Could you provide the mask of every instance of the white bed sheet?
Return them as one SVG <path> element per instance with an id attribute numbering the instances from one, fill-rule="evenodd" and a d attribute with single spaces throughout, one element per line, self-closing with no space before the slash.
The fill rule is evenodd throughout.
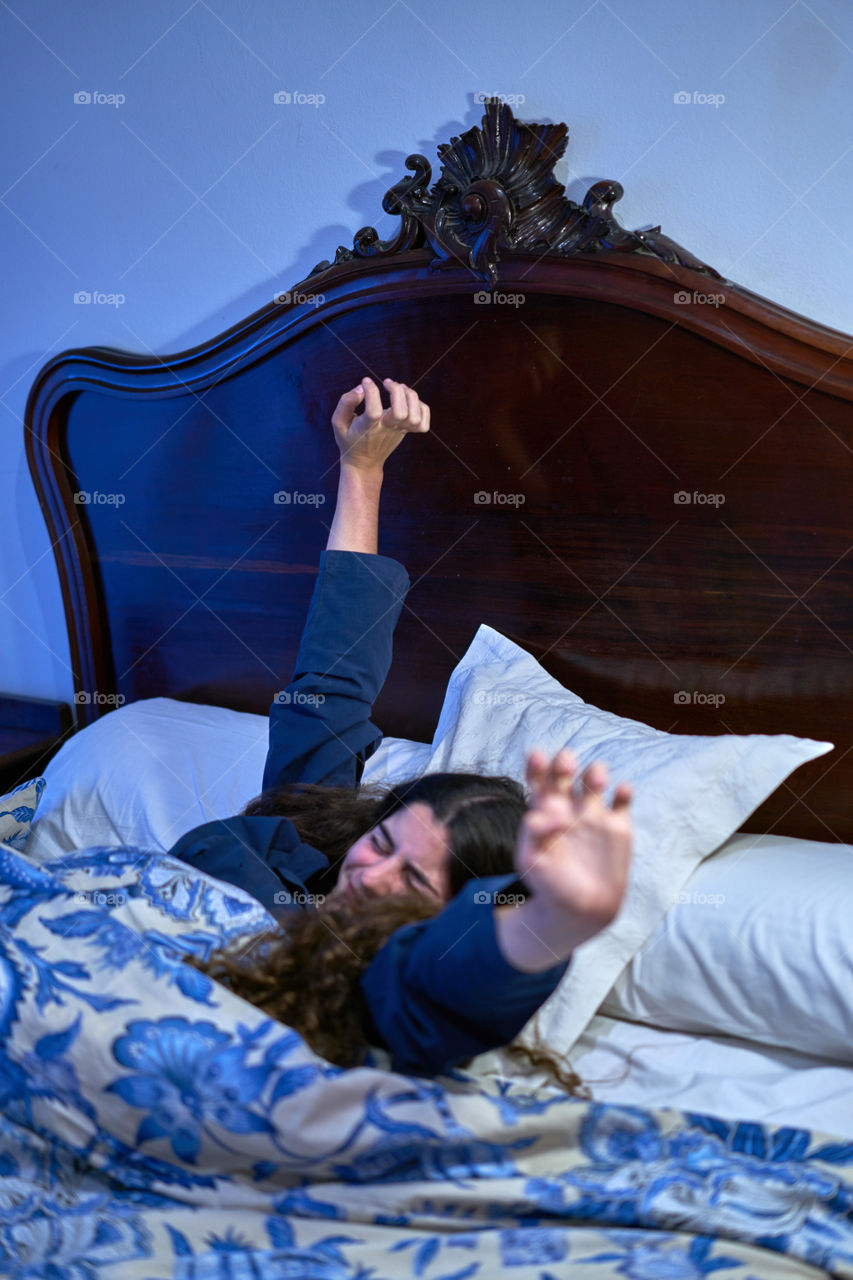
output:
<path id="1" fill-rule="evenodd" d="M 853 1140 L 853 1068 L 789 1050 L 725 1037 L 679 1033 L 597 1015 L 582 1035 L 571 1056 L 571 1066 L 588 1085 L 596 1101 L 653 1108 L 670 1107 L 707 1113 L 734 1120 L 749 1120 L 802 1127 Z"/>

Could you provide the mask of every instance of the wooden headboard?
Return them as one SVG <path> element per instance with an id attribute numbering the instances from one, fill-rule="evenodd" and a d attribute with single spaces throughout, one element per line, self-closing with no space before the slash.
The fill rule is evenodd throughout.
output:
<path id="1" fill-rule="evenodd" d="M 388 464 L 380 549 L 404 561 L 415 583 L 397 634 L 397 662 L 375 714 L 387 733 L 430 738 L 448 675 L 483 620 L 530 649 L 569 687 L 591 702 L 677 733 L 784 732 L 834 740 L 837 751 L 801 770 L 755 815 L 752 828 L 853 842 L 853 563 L 849 515 L 853 478 L 853 341 L 732 285 L 659 231 L 626 232 L 613 215 L 619 184 L 597 183 L 581 206 L 568 200 L 552 172 L 568 141 L 565 125 L 520 124 L 507 106 L 489 101 L 482 123 L 440 149 L 441 171 L 435 184 L 425 157 L 409 157 L 407 176 L 385 196 L 384 208 L 400 217 L 399 235 L 384 243 L 367 227 L 334 259 L 237 326 L 190 351 L 158 359 L 99 348 L 70 351 L 46 364 L 33 386 L 26 416 L 30 468 L 55 548 L 65 601 L 81 725 L 123 700 L 163 695 L 261 712 L 290 672 L 334 498 L 336 452 L 328 423 L 337 395 L 365 373 L 407 381 L 434 409 L 431 436 L 409 440 Z"/>

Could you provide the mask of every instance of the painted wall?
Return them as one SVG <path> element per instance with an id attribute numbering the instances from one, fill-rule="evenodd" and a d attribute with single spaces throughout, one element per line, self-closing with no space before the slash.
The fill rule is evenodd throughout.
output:
<path id="1" fill-rule="evenodd" d="M 404 157 L 415 150 L 435 161 L 435 146 L 480 120 L 476 93 L 512 94 L 521 119 L 567 121 L 571 145 L 558 174 L 578 201 L 593 180 L 616 177 L 627 188 L 619 216 L 629 228 L 661 222 L 665 231 L 732 280 L 826 324 L 852 334 L 853 150 L 849 124 L 853 87 L 853 11 L 848 0 L 529 0 L 521 6 L 483 0 L 312 0 L 146 0 L 13 0 L 0 4 L 1 100 L 7 126 L 0 185 L 0 249 L 5 298 L 0 366 L 0 505 L 4 513 L 0 551 L 0 690 L 71 699 L 72 685 L 58 577 L 25 462 L 22 419 L 27 391 L 41 363 L 66 348 L 97 344 L 162 355 L 199 343 L 261 306 L 370 223 L 387 235 L 396 222 L 381 212 L 382 193 L 404 174 Z"/>

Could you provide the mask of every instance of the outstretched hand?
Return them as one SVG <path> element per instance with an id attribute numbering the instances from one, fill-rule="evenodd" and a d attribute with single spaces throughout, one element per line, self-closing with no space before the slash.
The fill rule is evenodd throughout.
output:
<path id="1" fill-rule="evenodd" d="M 371 378 L 365 377 L 358 386 L 342 395 L 332 417 L 332 423 L 343 466 L 369 471 L 381 471 L 387 458 L 401 442 L 405 434 L 412 432 L 423 433 L 430 429 L 430 409 L 419 398 L 417 393 L 405 384 L 387 378 L 382 381 L 390 396 L 390 406 L 384 410 L 379 389 Z M 363 401 L 362 412 L 357 413 Z"/>
<path id="2" fill-rule="evenodd" d="M 569 957 L 575 947 L 590 939 L 615 919 L 626 892 L 632 847 L 631 788 L 624 783 L 616 787 L 610 806 L 603 801 L 609 775 L 604 763 L 592 763 L 578 780 L 578 762 L 569 751 L 561 751 L 551 762 L 543 751 L 533 751 L 528 754 L 526 774 L 532 801 L 519 829 L 515 856 L 516 869 L 530 894 L 520 906 L 498 906 L 495 912 L 497 941 L 504 956 L 516 968 L 529 972 L 542 971 Z"/>
<path id="3" fill-rule="evenodd" d="M 592 936 L 615 919 L 627 888 L 632 842 L 630 811 L 632 792 L 627 784 L 619 784 L 608 807 L 603 798 L 610 778 L 604 763 L 593 763 L 577 781 L 578 762 L 569 751 L 561 751 L 550 763 L 544 751 L 533 751 L 528 755 L 526 776 L 531 795 L 531 805 L 521 824 L 516 853 L 516 868 L 534 897 L 542 897 L 551 909 L 564 911 L 574 927 Z"/>

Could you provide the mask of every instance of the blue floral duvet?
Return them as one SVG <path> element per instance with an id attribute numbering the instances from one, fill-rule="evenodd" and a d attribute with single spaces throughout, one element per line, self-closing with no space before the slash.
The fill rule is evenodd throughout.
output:
<path id="1" fill-rule="evenodd" d="M 373 1069 L 338 1070 L 312 1054 L 297 1035 L 181 962 L 185 954 L 203 955 L 239 935 L 248 940 L 270 921 L 254 901 L 167 858 L 134 850 L 89 850 L 41 867 L 0 846 L 0 1276 L 57 1280 L 314 1280 L 469 1279 L 508 1275 L 521 1280 L 623 1276 L 641 1280 L 671 1280 L 722 1272 L 734 1279 L 853 1275 L 853 1145 L 799 1129 L 727 1122 L 703 1115 L 602 1105 L 461 1073 L 433 1082 Z"/>

